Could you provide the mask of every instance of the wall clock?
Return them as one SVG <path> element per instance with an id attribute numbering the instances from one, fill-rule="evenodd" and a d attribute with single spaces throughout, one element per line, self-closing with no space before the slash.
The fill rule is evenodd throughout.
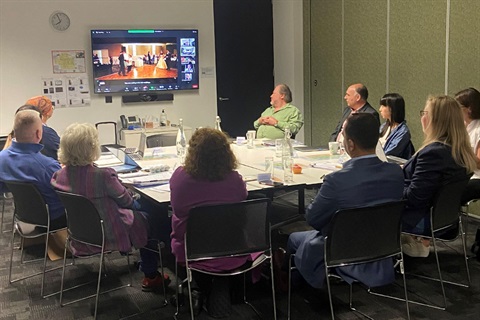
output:
<path id="1" fill-rule="evenodd" d="M 70 20 L 69 16 L 65 13 L 60 11 L 57 11 L 52 13 L 49 20 L 51 25 L 55 30 L 60 31 L 64 31 L 68 29 L 70 25 Z"/>

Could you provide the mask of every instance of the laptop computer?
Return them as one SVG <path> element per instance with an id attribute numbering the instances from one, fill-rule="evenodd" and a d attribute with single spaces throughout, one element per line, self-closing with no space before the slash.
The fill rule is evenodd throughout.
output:
<path id="1" fill-rule="evenodd" d="M 130 157 L 135 160 L 142 160 L 143 158 L 146 145 L 146 134 L 142 132 L 140 136 L 139 146 L 136 148 L 125 148 L 125 153 Z"/>
<path id="2" fill-rule="evenodd" d="M 109 167 L 113 169 L 118 173 L 132 172 L 140 170 L 142 168 L 138 164 L 121 149 L 112 148 L 110 147 L 106 147 L 110 153 L 108 156 L 117 158 L 119 161 L 110 165 L 99 165 L 97 162 L 97 166 L 102 167 Z"/>

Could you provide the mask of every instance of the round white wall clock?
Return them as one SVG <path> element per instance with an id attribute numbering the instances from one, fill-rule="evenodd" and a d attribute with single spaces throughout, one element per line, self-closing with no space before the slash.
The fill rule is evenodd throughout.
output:
<path id="1" fill-rule="evenodd" d="M 49 20 L 51 25 L 55 30 L 60 31 L 64 31 L 68 29 L 70 25 L 70 20 L 69 16 L 65 13 L 60 11 L 57 11 L 52 13 Z"/>

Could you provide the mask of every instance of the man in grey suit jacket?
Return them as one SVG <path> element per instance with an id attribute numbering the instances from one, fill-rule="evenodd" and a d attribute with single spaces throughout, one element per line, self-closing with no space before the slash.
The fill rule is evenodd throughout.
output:
<path id="1" fill-rule="evenodd" d="M 374 115 L 377 121 L 376 128 L 379 129 L 380 121 L 378 112 L 367 102 L 368 96 L 368 90 L 363 84 L 359 83 L 350 85 L 346 91 L 344 98 L 347 104 L 347 108 L 345 108 L 341 119 L 340 120 L 331 136 L 329 141 L 337 141 L 341 140 L 342 136 L 341 135 L 344 124 L 348 116 L 354 113 L 370 113 Z"/>
<path id="2" fill-rule="evenodd" d="M 348 116 L 343 132 L 345 149 L 352 159 L 344 163 L 343 168 L 326 176 L 316 197 L 306 210 L 306 221 L 316 230 L 310 231 L 293 233 L 289 236 L 287 249 L 287 253 L 295 253 L 295 265 L 302 276 L 313 287 L 320 288 L 324 286 L 325 280 L 324 255 L 324 239 L 332 218 L 337 210 L 341 209 L 378 204 L 402 199 L 404 182 L 402 170 L 399 165 L 383 162 L 374 154 L 379 135 L 377 120 L 373 115 L 366 113 L 359 113 Z M 337 268 L 337 272 L 347 281 L 357 280 L 371 287 L 388 284 L 394 280 L 394 272 L 392 258 L 371 263 Z"/>

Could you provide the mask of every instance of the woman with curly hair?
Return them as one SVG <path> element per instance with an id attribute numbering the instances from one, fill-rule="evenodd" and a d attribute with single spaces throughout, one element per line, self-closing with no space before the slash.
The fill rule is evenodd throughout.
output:
<path id="1" fill-rule="evenodd" d="M 171 203 L 173 211 L 171 241 L 172 252 L 180 264 L 185 262 L 184 239 L 189 210 L 193 207 L 202 205 L 239 202 L 245 200 L 247 196 L 247 189 L 241 175 L 236 171 L 237 161 L 231 149 L 225 134 L 220 131 L 209 128 L 202 128 L 195 131 L 189 142 L 189 146 L 184 166 L 177 169 L 173 174 L 170 180 L 171 198 Z M 218 258 L 199 262 L 195 262 L 195 266 L 210 271 L 232 270 L 243 265 L 247 261 L 255 257 L 240 257 Z M 203 294 L 208 295 L 213 278 L 195 273 L 193 273 L 194 279 Z M 198 291 L 194 292 L 191 296 L 197 299 L 195 313 L 199 312 L 203 301 Z"/>

